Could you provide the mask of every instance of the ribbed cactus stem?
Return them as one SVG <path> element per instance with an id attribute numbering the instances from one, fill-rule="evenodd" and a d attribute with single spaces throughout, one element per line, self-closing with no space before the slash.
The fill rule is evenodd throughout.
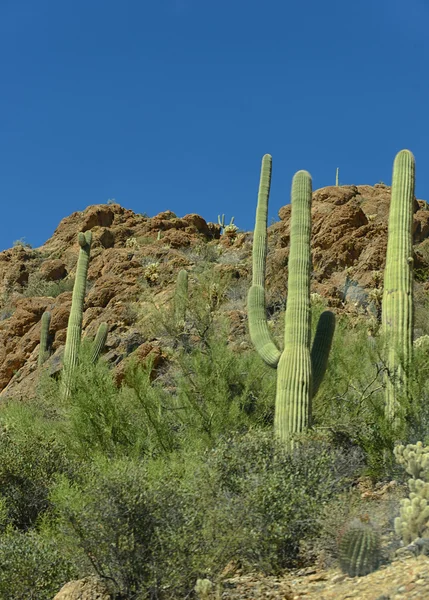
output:
<path id="1" fill-rule="evenodd" d="M 407 392 L 407 367 L 411 358 L 413 326 L 413 237 L 412 233 L 415 178 L 415 162 L 412 153 L 403 149 L 395 158 L 393 170 L 391 202 L 389 216 L 387 253 L 382 306 L 382 329 L 385 337 L 387 373 L 386 380 L 386 417 L 393 422 L 399 414 L 398 394 Z"/>
<path id="2" fill-rule="evenodd" d="M 267 220 L 272 160 L 270 155 L 264 155 L 262 163 L 253 247 L 253 277 L 248 296 L 248 314 L 250 337 L 259 355 L 270 366 L 278 369 L 275 415 L 275 428 L 277 436 L 291 448 L 293 444 L 293 435 L 304 431 L 311 424 L 311 400 L 318 388 L 325 372 L 335 326 L 335 316 L 328 311 L 321 315 L 312 351 L 310 356 L 310 291 L 311 257 L 310 249 L 312 188 L 310 174 L 305 171 L 300 171 L 294 176 L 292 184 L 292 211 L 290 233 L 290 248 L 288 270 L 288 295 L 285 319 L 285 340 L 283 354 L 278 350 L 271 337 L 266 317 L 265 294 L 265 278 L 267 243 Z M 315 385 L 313 390 L 312 373 L 315 369 Z"/>
<path id="3" fill-rule="evenodd" d="M 99 325 L 96 335 L 92 345 L 91 358 L 90 360 L 92 364 L 95 364 L 98 360 L 104 348 L 106 341 L 108 333 L 108 324 L 104 322 Z"/>
<path id="4" fill-rule="evenodd" d="M 49 354 L 48 346 L 49 340 L 49 329 L 50 325 L 51 315 L 49 311 L 45 311 L 42 316 L 41 321 L 41 325 L 40 344 L 38 360 L 38 366 L 41 367 L 47 358 Z"/>
<path id="5" fill-rule="evenodd" d="M 174 301 L 174 306 L 175 320 L 177 325 L 183 324 L 185 320 L 188 301 L 188 272 L 184 269 L 179 271 L 176 285 Z"/>
<path id="6" fill-rule="evenodd" d="M 290 247 L 288 267 L 288 294 L 285 318 L 284 349 L 278 364 L 278 371 L 275 416 L 275 430 L 281 440 L 289 442 L 292 434 L 302 432 L 309 427 L 311 418 L 312 381 L 310 350 L 311 321 L 310 298 L 311 256 L 310 252 L 312 188 L 310 173 L 300 170 L 293 178 L 292 187 L 292 209 L 290 233 Z"/>
<path id="7" fill-rule="evenodd" d="M 264 361 L 270 366 L 276 368 L 280 358 L 280 352 L 273 341 L 269 330 L 266 315 L 265 287 L 265 279 L 267 244 L 267 232 L 268 202 L 270 190 L 272 165 L 272 157 L 268 154 L 263 157 L 261 171 L 256 214 L 252 255 L 253 259 L 252 284 L 248 294 L 248 315 L 250 336 L 255 349 Z"/>
<path id="8" fill-rule="evenodd" d="M 79 233 L 78 240 L 80 248 L 78 260 L 77 264 L 76 277 L 73 290 L 71 311 L 68 322 L 67 333 L 63 362 L 63 373 L 64 395 L 67 396 L 70 390 L 70 380 L 73 369 L 77 364 L 81 338 L 84 302 L 89 262 L 92 237 L 92 233 L 89 230 L 85 233 Z"/>
<path id="9" fill-rule="evenodd" d="M 334 334 L 335 330 L 335 315 L 330 311 L 323 311 L 319 318 L 311 351 L 312 375 L 312 396 L 314 397 L 318 391 L 326 371 Z"/>

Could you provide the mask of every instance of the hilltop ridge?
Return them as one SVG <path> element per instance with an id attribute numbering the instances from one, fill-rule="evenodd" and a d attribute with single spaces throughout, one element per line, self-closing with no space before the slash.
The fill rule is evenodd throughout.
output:
<path id="1" fill-rule="evenodd" d="M 147 287 L 156 303 L 162 304 L 171 297 L 178 271 L 187 268 L 191 277 L 197 263 L 206 260 L 214 262 L 217 270 L 230 273 L 233 280 L 240 288 L 235 303 L 227 302 L 224 308 L 231 320 L 238 343 L 248 345 L 245 304 L 251 276 L 252 232 L 222 233 L 220 226 L 196 214 L 190 214 L 180 218 L 168 210 L 151 217 L 134 213 L 116 203 L 90 206 L 63 219 L 50 239 L 35 250 L 22 243 L 0 253 L 0 397 L 16 396 L 24 398 L 34 391 L 40 330 L 40 318 L 45 310 L 51 311 L 52 355 L 47 365 L 51 373 L 59 370 L 71 304 L 72 286 L 78 251 L 77 236 L 79 231 L 93 230 L 93 237 L 83 327 L 84 335 L 94 336 L 99 324 L 104 320 L 110 325 L 105 357 L 114 367 L 118 383 L 121 379 L 125 360 L 132 354 L 143 360 L 149 354 L 155 357 L 155 367 L 162 362 L 164 355 L 160 340 L 147 338 L 135 325 L 135 310 L 141 304 L 142 285 Z M 312 252 L 313 264 L 312 293 L 320 295 L 335 312 L 345 311 L 367 314 L 369 319 L 377 320 L 379 309 L 379 295 L 371 290 L 381 289 L 386 252 L 390 186 L 326 186 L 313 192 L 312 223 Z M 287 295 L 287 264 L 289 248 L 290 204 L 279 209 L 279 220 L 268 228 L 267 291 L 267 309 L 271 314 L 283 306 Z M 416 198 L 414 205 L 414 257 L 417 312 L 416 335 L 427 333 L 418 317 L 419 302 L 426 302 L 429 295 L 429 204 Z"/>

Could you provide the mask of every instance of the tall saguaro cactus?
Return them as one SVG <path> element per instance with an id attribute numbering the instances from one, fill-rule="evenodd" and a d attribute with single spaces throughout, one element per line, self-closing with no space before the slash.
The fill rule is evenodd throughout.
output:
<path id="1" fill-rule="evenodd" d="M 270 366 L 278 369 L 275 411 L 275 430 L 280 439 L 291 446 L 293 434 L 305 431 L 311 425 L 311 401 L 323 378 L 332 341 L 335 325 L 334 315 L 327 310 L 321 315 L 312 351 L 310 352 L 311 315 L 310 308 L 310 287 L 311 265 L 310 240 L 311 232 L 311 203 L 312 195 L 311 178 L 308 172 L 300 171 L 294 175 L 292 186 L 292 211 L 290 233 L 290 248 L 288 270 L 288 298 L 285 318 L 284 351 L 280 352 L 271 337 L 267 323 L 265 305 L 265 278 L 267 243 L 267 224 L 268 202 L 270 188 L 272 160 L 271 155 L 264 155 L 262 164 L 253 248 L 253 280 L 248 296 L 248 312 L 250 336 L 257 351 L 263 360 Z"/>
<path id="2" fill-rule="evenodd" d="M 84 300 L 85 294 L 92 238 L 92 234 L 89 230 L 85 233 L 80 232 L 77 236 L 80 248 L 77 266 L 76 277 L 73 290 L 71 311 L 68 322 L 66 341 L 63 360 L 63 388 L 64 396 L 68 395 L 70 391 L 70 380 L 73 370 L 77 363 L 80 345 L 82 328 Z"/>
<path id="3" fill-rule="evenodd" d="M 386 417 L 393 422 L 398 416 L 398 393 L 407 391 L 407 366 L 411 358 L 413 327 L 413 238 L 412 234 L 415 179 L 415 161 L 411 151 L 403 150 L 396 155 L 393 170 L 391 200 L 389 216 L 387 253 L 382 304 L 382 328 L 386 345 L 385 355 L 387 366 L 385 405 Z"/>

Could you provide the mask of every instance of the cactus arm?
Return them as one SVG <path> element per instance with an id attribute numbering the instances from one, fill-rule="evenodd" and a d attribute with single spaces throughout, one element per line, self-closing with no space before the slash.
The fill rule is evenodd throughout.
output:
<path id="1" fill-rule="evenodd" d="M 68 322 L 67 333 L 63 362 L 64 374 L 64 395 L 67 396 L 69 392 L 69 386 L 71 374 L 73 369 L 77 363 L 80 345 L 82 328 L 84 302 L 88 269 L 90 257 L 90 250 L 92 238 L 92 233 L 88 231 L 85 233 L 79 233 L 78 238 L 80 248 L 77 266 L 75 283 L 73 290 L 71 311 Z"/>
<path id="2" fill-rule="evenodd" d="M 335 330 L 335 315 L 330 311 L 323 311 L 319 318 L 311 350 L 312 378 L 312 399 L 317 393 L 326 371 L 330 351 Z"/>
<path id="3" fill-rule="evenodd" d="M 249 291 L 247 303 L 250 337 L 257 352 L 268 365 L 275 368 L 280 360 L 280 353 L 273 341 L 269 330 L 266 316 L 265 293 L 265 278 L 267 243 L 267 229 L 268 201 L 270 189 L 272 161 L 271 156 L 267 154 L 263 157 L 262 162 L 253 245 L 253 262 L 252 285 Z"/>
<path id="4" fill-rule="evenodd" d="M 93 340 L 92 349 L 90 363 L 95 364 L 98 360 L 100 355 L 105 345 L 108 333 L 108 324 L 104 322 L 99 325 L 94 342 Z"/>
<path id="5" fill-rule="evenodd" d="M 38 361 L 38 365 L 40 368 L 48 357 L 49 325 L 50 326 L 51 315 L 49 311 L 45 311 L 42 316 L 41 321 L 40 347 L 39 352 Z"/>
<path id="6" fill-rule="evenodd" d="M 311 264 L 310 239 L 311 233 L 311 211 L 312 189 L 310 173 L 304 171 L 300 171 L 295 174 L 292 184 L 292 206 L 289 261 L 288 268 L 288 295 L 285 319 L 285 344 L 278 365 L 277 390 L 275 412 L 275 431 L 281 440 L 289 443 L 292 434 L 301 432 L 309 427 L 311 419 L 311 400 L 312 382 L 310 348 L 310 286 Z"/>
<path id="7" fill-rule="evenodd" d="M 382 328 L 387 346 L 386 359 L 388 374 L 386 378 L 386 416 L 393 421 L 398 411 L 398 394 L 400 390 L 406 392 L 406 367 L 411 357 L 413 324 L 413 271 L 412 260 L 413 250 L 412 241 L 413 209 L 415 178 L 415 162 L 412 153 L 403 149 L 395 158 L 393 171 L 391 203 L 389 217 L 387 254 L 382 305 Z"/>

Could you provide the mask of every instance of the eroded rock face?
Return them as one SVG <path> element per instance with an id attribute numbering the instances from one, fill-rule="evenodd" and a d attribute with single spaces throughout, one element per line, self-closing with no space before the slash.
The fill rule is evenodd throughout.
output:
<path id="1" fill-rule="evenodd" d="M 91 577 L 88 577 L 83 579 L 72 581 L 64 585 L 62 589 L 57 593 L 53 600 L 111 600 L 112 598 L 103 582 Z"/>
<path id="2" fill-rule="evenodd" d="M 206 221 L 195 213 L 180 218 L 170 211 L 165 211 L 151 218 L 137 214 L 116 204 L 91 206 L 62 220 L 52 237 L 40 248 L 35 250 L 21 245 L 0 253 L 0 397 L 12 396 L 27 397 L 35 388 L 41 316 L 46 309 L 51 312 L 50 334 L 52 343 L 51 372 L 56 373 L 60 366 L 73 293 L 65 292 L 54 298 L 39 297 L 25 298 L 22 293 L 30 274 L 36 273 L 43 279 L 53 282 L 74 277 L 79 248 L 76 237 L 79 231 L 91 229 L 93 236 L 83 323 L 83 336 L 94 337 L 100 323 L 104 321 L 110 324 L 105 356 L 115 370 L 115 380 L 122 383 L 127 358 L 131 355 L 144 362 L 148 356 L 154 360 L 154 372 L 165 360 L 165 354 L 158 341 L 140 335 L 139 342 L 130 349 L 130 336 L 135 340 L 135 312 L 146 310 L 142 292 L 147 289 L 163 302 L 171 296 L 179 270 L 186 267 L 191 277 L 202 250 L 211 261 L 210 253 L 220 257 L 216 270 L 228 274 L 247 289 L 251 273 L 252 233 L 240 234 L 233 238 L 220 234 L 220 226 Z M 387 226 L 391 192 L 389 187 L 379 184 L 375 186 L 347 186 L 322 188 L 313 193 L 312 214 L 312 250 L 313 268 L 312 291 L 323 296 L 335 311 L 345 310 L 355 297 L 364 298 L 375 283 L 375 274 L 384 270 L 387 244 Z M 289 251 L 291 206 L 287 205 L 279 210 L 280 221 L 269 227 L 266 287 L 268 311 L 282 306 L 287 296 L 287 267 Z M 429 205 L 417 199 L 414 206 L 414 239 L 416 246 L 415 264 L 423 271 L 429 267 Z M 246 330 L 245 299 L 239 305 L 227 308 L 233 329 L 242 341 Z M 429 284 L 422 283 L 422 289 L 428 292 Z"/>

